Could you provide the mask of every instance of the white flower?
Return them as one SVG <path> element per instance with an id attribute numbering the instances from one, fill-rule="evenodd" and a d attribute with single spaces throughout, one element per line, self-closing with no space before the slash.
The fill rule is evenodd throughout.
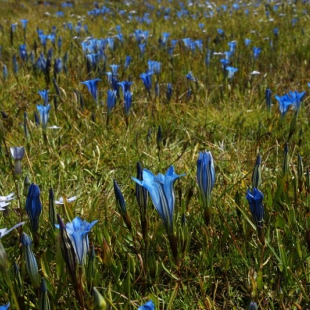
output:
<path id="1" fill-rule="evenodd" d="M 58 201 L 57 199 L 55 202 L 56 205 L 62 205 L 64 204 L 64 200 L 63 197 L 60 197 Z M 66 198 L 66 202 L 70 203 L 76 200 L 77 198 L 77 196 L 72 196 L 74 197 Z"/>
<path id="2" fill-rule="evenodd" d="M 0 211 L 4 211 L 7 209 L 5 207 L 9 205 L 11 203 L 4 202 L 0 202 Z"/>
<path id="3" fill-rule="evenodd" d="M 26 222 L 22 222 L 17 224 L 16 225 L 9 229 L 6 228 L 0 229 L 0 239 L 9 233 L 16 228 L 19 227 L 25 223 Z"/>
<path id="4" fill-rule="evenodd" d="M 254 75 L 259 75 L 261 73 L 258 71 L 254 71 L 256 70 L 253 71 L 249 74 Z"/>
<path id="5" fill-rule="evenodd" d="M 13 191 L 12 193 L 8 194 L 10 195 L 4 196 L 0 196 L 0 202 L 7 202 L 16 198 L 14 195 Z"/>
<path id="6" fill-rule="evenodd" d="M 50 129 L 60 129 L 61 127 L 54 125 L 46 128 Z"/>

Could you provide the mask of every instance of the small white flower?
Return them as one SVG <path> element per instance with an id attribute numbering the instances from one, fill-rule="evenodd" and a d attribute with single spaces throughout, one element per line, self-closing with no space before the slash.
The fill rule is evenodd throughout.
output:
<path id="1" fill-rule="evenodd" d="M 64 198 L 62 197 L 60 197 L 58 201 L 57 199 L 55 202 L 56 205 L 63 205 L 64 203 Z M 75 201 L 77 198 L 77 196 L 72 196 L 74 197 L 66 198 L 66 202 L 70 203 Z"/>
<path id="2" fill-rule="evenodd" d="M 6 202 L 0 202 L 0 211 L 5 211 L 6 210 L 6 206 L 10 205 L 10 203 Z"/>
<path id="3" fill-rule="evenodd" d="M 61 127 L 54 125 L 52 126 L 46 127 L 49 129 L 60 129 Z"/>
<path id="4" fill-rule="evenodd" d="M 4 196 L 0 196 L 0 203 L 2 202 L 6 202 L 12 200 L 16 198 L 14 195 L 13 191 L 12 193 L 8 194 L 10 195 Z"/>
<path id="5" fill-rule="evenodd" d="M 9 233 L 16 228 L 24 224 L 26 222 L 22 222 L 17 224 L 16 225 L 9 229 L 6 228 L 0 229 L 0 239 Z"/>
<path id="6" fill-rule="evenodd" d="M 258 71 L 254 71 L 256 70 L 253 71 L 249 74 L 254 75 L 259 75 L 261 73 Z"/>

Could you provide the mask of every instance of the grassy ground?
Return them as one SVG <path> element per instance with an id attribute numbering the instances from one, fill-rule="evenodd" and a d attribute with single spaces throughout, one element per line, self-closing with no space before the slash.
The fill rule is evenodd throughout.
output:
<path id="1" fill-rule="evenodd" d="M 12 281 L 12 289 L 7 278 L 0 279 L 0 304 L 11 302 L 12 309 L 45 309 L 38 305 L 43 295 L 32 282 L 27 271 L 24 249 L 19 243 L 22 230 L 39 241 L 32 249 L 38 264 L 39 275 L 45 278 L 51 309 L 80 309 L 77 286 L 71 278 L 61 252 L 59 230 L 54 230 L 49 217 L 49 188 L 54 190 L 55 198 L 77 196 L 76 202 L 55 206 L 65 223 L 77 215 L 88 221 L 99 220 L 89 235 L 90 244 L 95 250 L 94 266 L 90 257 L 82 270 L 80 288 L 86 310 L 93 307 L 92 287 L 96 287 L 105 299 L 108 309 L 134 309 L 151 298 L 158 309 L 246 309 L 252 300 L 262 309 L 309 309 L 310 230 L 308 193 L 310 189 L 308 167 L 310 150 L 309 137 L 309 101 L 307 92 L 296 115 L 290 108 L 282 118 L 275 97 L 291 91 L 307 91 L 309 78 L 309 4 L 298 1 L 279 5 L 249 2 L 235 10 L 230 2 L 226 12 L 219 2 L 208 8 L 203 1 L 184 3 L 183 12 L 178 1 L 149 1 L 148 5 L 145 1 L 104 2 L 110 12 L 97 16 L 86 14 L 95 7 L 93 3 L 78 1 L 71 7 L 37 4 L 33 1 L 0 3 L 0 43 L 2 47 L 0 63 L 8 67 L 8 77 L 0 82 L 0 108 L 4 113 L 2 120 L 5 132 L 2 144 L 0 188 L 4 196 L 14 191 L 18 198 L 12 202 L 7 213 L 0 214 L 0 227 L 10 227 L 21 221 L 26 221 L 24 227 L 1 239 L 12 268 L 3 271 Z M 174 258 L 164 226 L 150 199 L 147 208 L 147 238 L 143 237 L 139 209 L 135 196 L 135 184 L 130 178 L 136 174 L 137 161 L 154 173 L 164 173 L 172 164 L 177 174 L 187 174 L 175 182 L 175 236 L 178 240 L 178 260 Z M 205 150 L 212 151 L 217 179 L 212 194 L 210 225 L 205 226 L 196 176 L 198 153 Z M 252 173 L 258 152 L 262 157 L 262 182 L 260 189 L 264 195 L 264 227 L 265 243 L 260 240 L 245 196 L 247 189 L 252 188 Z M 117 80 L 132 80 L 133 103 L 127 117 L 124 112 L 122 90 L 114 108 L 109 114 L 106 106 L 107 90 L 112 88 L 106 74 L 112 64 L 119 64 Z M 40 187 L 42 206 L 38 234 L 33 233 L 25 209 L 27 189 L 23 182 L 26 176 Z M 101 38 L 114 37 L 114 49 L 107 45 L 96 68 L 89 68 L 80 44 L 88 37 Z M 51 107 L 47 126 L 58 125 L 59 129 L 43 129 L 35 123 L 36 105 L 43 103 L 37 91 L 48 88 Z M 21 176 L 12 174 L 12 160 L 7 148 L 22 145 L 26 148 Z M 147 60 L 161 61 L 161 73 L 152 77 L 152 90 L 147 92 L 139 75 L 148 69 Z M 130 232 L 115 201 L 113 178 L 117 181 L 124 196 L 132 227 Z M 237 41 L 236 50 L 230 58 L 230 65 L 239 69 L 230 80 L 220 61 L 224 56 L 215 53 L 228 51 L 230 41 Z M 36 62 L 41 52 L 45 55 L 52 48 L 50 76 L 31 64 L 31 51 Z M 97 106 L 82 81 L 100 77 Z M 67 54 L 69 59 L 56 77 L 59 93 L 52 81 L 54 60 Z M 37 29 L 51 35 L 52 26 L 56 26 L 56 41 L 54 45 L 48 39 L 45 50 L 38 38 Z M 134 33 L 136 29 L 149 30 L 149 37 L 140 41 L 147 45 L 142 56 Z M 185 46 L 183 38 L 202 39 L 202 52 L 196 45 L 195 52 Z M 19 54 L 19 47 L 25 41 L 29 60 L 23 62 Z M 265 92 L 268 87 L 272 92 L 272 105 L 269 111 L 265 101 Z M 166 98 L 167 83 L 172 83 L 173 91 L 170 103 Z M 23 17 L 29 20 L 25 37 L 20 21 Z M 16 55 L 19 71 L 13 74 L 12 55 Z M 261 47 L 261 52 L 256 60 L 253 56 L 253 47 Z M 132 56 L 131 65 L 124 69 L 126 55 Z M 289 158 L 284 164 L 284 147 L 287 142 Z M 165 32 L 171 33 L 166 44 L 160 42 Z M 121 25 L 122 43 L 117 37 L 117 25 Z M 185 76 L 191 71 L 197 81 L 189 81 Z M 179 40 L 170 56 L 171 40 Z M 14 261 L 19 268 L 20 284 L 14 268 Z M 18 23 L 16 31 L 11 33 L 12 23 Z M 302 156 L 303 170 L 298 162 L 298 154 Z M 58 37 L 62 37 L 62 47 L 57 47 Z M 159 86 L 159 95 L 155 94 L 155 81 Z M 186 230 L 181 222 L 184 214 L 186 218 Z M 63 25 L 72 22 L 72 31 Z M 65 12 L 63 17 L 55 16 L 58 11 Z M 252 40 L 248 47 L 244 42 L 245 38 Z M 218 31 L 219 27 L 225 32 L 222 36 Z M 278 28 L 279 34 L 274 35 L 274 28 Z M 79 21 L 82 29 L 76 32 Z M 286 163 L 289 171 L 282 171 Z M 255 70 L 261 74 L 251 74 Z"/>

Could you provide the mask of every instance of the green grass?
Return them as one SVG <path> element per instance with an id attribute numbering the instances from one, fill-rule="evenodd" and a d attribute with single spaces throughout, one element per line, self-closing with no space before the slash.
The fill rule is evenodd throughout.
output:
<path id="1" fill-rule="evenodd" d="M 177 1 L 159 3 L 151 0 L 157 11 L 162 6 L 171 8 L 170 19 L 156 16 L 156 11 L 150 12 L 151 24 L 141 24 L 118 13 L 119 9 L 135 10 L 140 17 L 148 10 L 143 0 L 133 4 L 107 3 L 114 15 L 91 17 L 86 12 L 94 7 L 92 2 L 76 2 L 75 8 L 45 7 L 28 0 L 23 6 L 18 2 L 3 2 L 0 6 L 0 39 L 2 50 L 0 65 L 6 64 L 9 72 L 8 80 L 0 82 L 0 109 L 9 116 L 2 119 L 5 132 L 1 147 L 0 191 L 4 196 L 13 191 L 20 197 L 9 205 L 9 215 L 0 214 L 0 227 L 10 227 L 22 220 L 27 221 L 22 230 L 33 237 L 25 209 L 27 189 L 24 184 L 25 176 L 40 187 L 43 209 L 39 222 L 40 244 L 33 248 L 40 274 L 45 280 L 52 309 L 80 309 L 73 284 L 61 254 L 59 230 L 54 230 L 49 220 L 48 189 L 53 188 L 56 198 L 78 195 L 78 201 L 67 205 L 67 212 L 58 205 L 56 211 L 66 223 L 68 215 L 79 216 L 89 222 L 99 220 L 88 237 L 95 251 L 94 273 L 88 272 L 89 262 L 83 271 L 81 285 L 86 309 L 93 309 L 92 286 L 96 287 L 105 299 L 108 309 L 135 309 L 151 298 L 158 309 L 246 309 L 252 300 L 262 309 L 306 309 L 310 307 L 309 294 L 310 268 L 309 243 L 309 185 L 306 181 L 306 170 L 309 165 L 310 146 L 308 93 L 304 97 L 295 126 L 291 109 L 281 120 L 277 101 L 273 95 L 271 112 L 266 109 L 265 90 L 269 87 L 274 94 L 282 95 L 290 90 L 306 91 L 309 78 L 309 34 L 308 15 L 302 12 L 310 6 L 299 1 L 295 7 L 286 3 L 270 13 L 271 22 L 266 19 L 264 4 L 248 7 L 250 16 L 245 16 L 243 7 L 237 12 L 216 13 L 213 18 L 205 18 L 198 3 L 188 8 L 191 14 L 197 14 L 197 20 L 188 17 L 178 18 L 175 13 L 180 10 Z M 179 263 L 175 262 L 163 224 L 149 198 L 148 207 L 148 245 L 143 239 L 138 205 L 135 196 L 135 184 L 130 178 L 136 174 L 136 162 L 155 173 L 164 173 L 172 164 L 177 174 L 187 174 L 175 183 L 175 226 L 179 243 Z M 12 309 L 39 309 L 40 291 L 33 287 L 26 269 L 24 252 L 20 244 L 20 229 L 1 239 L 11 266 L 0 278 L 0 304 L 11 302 Z M 27 52 L 31 53 L 37 41 L 37 56 L 43 49 L 37 38 L 36 27 L 49 34 L 54 24 L 64 43 L 60 51 L 53 47 L 53 59 L 69 54 L 68 73 L 63 72 L 56 78 L 62 94 L 58 97 L 52 81 L 47 84 L 44 74 L 34 71 L 29 61 L 24 65 L 19 56 L 19 45 L 25 43 L 20 21 L 21 17 L 29 20 L 26 36 Z M 212 193 L 211 220 L 209 227 L 204 224 L 196 175 L 198 153 L 205 150 L 212 151 L 217 179 Z M 265 217 L 264 224 L 265 246 L 258 238 L 245 195 L 247 189 L 252 187 L 252 172 L 258 152 L 262 155 L 262 184 L 260 189 L 264 194 Z M 120 64 L 118 80 L 132 79 L 133 101 L 127 124 L 122 99 L 118 100 L 107 121 L 106 94 L 110 87 L 105 73 L 111 64 Z M 115 51 L 105 48 L 106 62 L 100 62 L 98 70 L 88 73 L 80 42 L 88 36 L 103 38 L 116 35 L 115 25 L 121 25 L 124 44 L 115 39 Z M 206 51 L 223 52 L 228 50 L 228 41 L 237 40 L 237 48 L 230 64 L 239 69 L 231 81 L 225 78 L 218 56 L 213 54 L 208 67 L 205 62 Z M 33 117 L 37 104 L 43 104 L 37 90 L 48 89 L 51 108 L 48 126 L 61 126 L 59 130 L 46 129 L 46 140 L 41 127 L 36 126 Z M 151 98 L 147 93 L 139 76 L 146 71 L 148 59 L 162 62 L 162 71 L 159 77 L 160 97 L 155 97 L 154 86 L 156 79 L 154 74 Z M 22 175 L 14 176 L 11 169 L 12 160 L 5 146 L 26 146 Z M 119 184 L 125 199 L 132 226 L 129 232 L 117 207 L 113 187 L 113 178 Z M 80 82 L 97 77 L 103 79 L 98 84 L 99 101 L 104 104 L 97 106 L 85 87 Z M 170 32 L 170 39 L 179 39 L 172 57 L 157 43 L 163 32 Z M 133 34 L 136 29 L 150 30 L 145 54 L 142 58 Z M 203 40 L 204 52 L 191 53 L 180 40 L 187 37 Z M 282 177 L 283 151 L 286 142 L 289 147 L 289 174 Z M 78 16 L 85 16 L 81 24 L 88 24 L 89 34 L 82 32 L 79 38 L 74 38 Z M 304 177 L 298 180 L 298 153 L 303 157 Z M 166 83 L 173 83 L 173 94 L 170 103 L 165 99 Z M 12 55 L 17 54 L 19 70 L 15 77 L 12 68 Z M 10 41 L 10 26 L 19 22 L 12 47 Z M 260 56 L 254 61 L 251 50 L 254 46 L 263 48 Z M 23 112 L 27 112 L 28 139 L 23 132 Z M 225 37 L 216 44 L 217 28 L 225 30 Z M 134 58 L 126 72 L 123 65 L 127 54 Z M 182 235 L 181 219 L 184 212 L 188 234 Z M 185 76 L 190 70 L 197 79 L 198 83 L 188 82 Z M 21 280 L 20 286 L 14 271 L 14 261 L 19 266 Z M 72 34 L 62 26 L 67 20 L 73 23 Z M 85 104 L 83 109 L 74 90 L 82 94 Z M 181 241 L 188 240 L 186 250 L 180 254 Z M 158 144 L 157 134 L 159 125 L 162 130 L 162 141 Z M 245 37 L 253 40 L 248 48 L 243 44 Z M 186 99 L 188 86 L 193 91 L 190 100 Z M 54 13 L 63 10 L 65 17 L 55 17 Z M 205 23 L 206 33 L 199 28 L 198 23 Z M 272 34 L 275 27 L 279 29 L 278 39 Z M 249 75 L 254 70 L 259 70 L 260 76 Z M 293 26 L 291 21 L 296 15 L 299 21 Z M 6 276 L 12 280 L 12 291 Z M 48 40 L 47 50 L 53 46 Z M 19 305 L 13 300 L 14 293 Z"/>

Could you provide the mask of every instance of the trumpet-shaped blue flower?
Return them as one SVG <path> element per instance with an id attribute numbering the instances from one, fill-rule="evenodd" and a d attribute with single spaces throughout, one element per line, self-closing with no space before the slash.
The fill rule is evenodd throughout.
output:
<path id="1" fill-rule="evenodd" d="M 20 21 L 24 30 L 26 30 L 28 22 L 28 20 L 26 19 L 21 19 Z"/>
<path id="2" fill-rule="evenodd" d="M 91 95 L 96 102 L 97 102 L 97 83 L 102 80 L 98 78 L 90 80 L 89 80 L 82 82 L 79 83 L 86 85 Z"/>
<path id="3" fill-rule="evenodd" d="M 146 72 L 141 74 L 140 77 L 142 80 L 147 91 L 150 91 L 152 87 L 152 82 L 151 78 L 153 74 L 153 72 L 152 71 L 148 71 Z"/>
<path id="4" fill-rule="evenodd" d="M 247 38 L 244 40 L 245 45 L 248 46 L 249 46 L 249 45 L 251 42 L 251 40 Z"/>
<path id="5" fill-rule="evenodd" d="M 132 93 L 130 91 L 126 91 L 124 95 L 124 101 L 125 115 L 128 115 L 131 107 L 132 101 Z"/>
<path id="6" fill-rule="evenodd" d="M 289 97 L 291 97 L 293 108 L 295 111 L 298 110 L 299 110 L 300 104 L 303 98 L 306 93 L 305 91 L 299 93 L 298 91 L 289 91 Z"/>
<path id="7" fill-rule="evenodd" d="M 116 103 L 116 97 L 117 91 L 115 90 L 108 90 L 107 101 L 107 107 L 109 112 L 111 112 L 114 107 L 115 107 Z"/>
<path id="8" fill-rule="evenodd" d="M 212 155 L 210 151 L 209 152 L 203 151 L 205 152 L 200 152 L 199 155 L 197 162 L 197 180 L 202 196 L 203 201 L 205 206 L 209 204 L 211 197 L 211 193 L 214 186 L 215 180 L 215 172 L 214 163 Z"/>
<path id="9" fill-rule="evenodd" d="M 149 301 L 139 307 L 138 306 L 138 310 L 155 310 L 155 306 L 152 300 L 149 300 Z"/>
<path id="10" fill-rule="evenodd" d="M 160 74 L 161 70 L 161 63 L 157 61 L 155 61 L 149 60 L 148 63 L 148 67 L 149 71 L 153 72 L 158 75 Z"/>
<path id="11" fill-rule="evenodd" d="M 111 65 L 110 65 L 112 72 L 112 74 L 113 76 L 117 76 L 118 75 L 118 71 L 119 65 L 113 64 Z"/>
<path id="12" fill-rule="evenodd" d="M 47 105 L 48 103 L 48 96 L 49 90 L 41 90 L 43 91 L 38 91 L 38 93 L 41 97 L 43 99 L 44 105 Z"/>
<path id="13" fill-rule="evenodd" d="M 0 306 L 0 310 L 6 310 L 10 308 L 10 303 L 8 303 L 8 304 Z"/>
<path id="14" fill-rule="evenodd" d="M 258 231 L 260 231 L 263 227 L 264 213 L 264 209 L 262 201 L 264 196 L 262 192 L 255 188 L 253 188 L 252 193 L 249 189 L 247 192 L 246 197 L 249 203 L 251 213 L 255 223 Z"/>
<path id="15" fill-rule="evenodd" d="M 173 166 L 170 166 L 167 171 L 165 175 L 160 173 L 156 176 L 150 171 L 146 169 L 143 169 L 143 179 L 142 181 L 136 178 L 132 178 L 135 182 L 147 189 L 151 197 L 153 204 L 155 208 L 158 212 L 163 222 L 168 234 L 173 233 L 173 222 L 175 199 L 174 190 L 173 186 L 175 181 L 186 174 L 178 175 L 176 174 Z"/>
<path id="16" fill-rule="evenodd" d="M 30 220 L 31 227 L 34 232 L 37 232 L 39 227 L 39 217 L 42 211 L 42 205 L 40 199 L 40 191 L 39 187 L 35 184 L 31 184 L 29 187 L 28 192 L 26 203 L 26 211 L 28 216 Z"/>
<path id="17" fill-rule="evenodd" d="M 51 107 L 50 104 L 45 105 L 47 106 L 39 105 L 37 105 L 37 109 L 40 115 L 40 117 L 43 129 L 45 129 L 46 128 L 49 117 L 49 112 Z"/>
<path id="18" fill-rule="evenodd" d="M 123 93 L 124 97 L 126 95 L 124 94 L 128 91 L 130 91 L 130 87 L 133 83 L 134 82 L 124 80 L 124 81 L 116 83 L 120 86 L 121 86 Z"/>
<path id="19" fill-rule="evenodd" d="M 125 71 L 129 66 L 131 62 L 132 58 L 132 57 L 128 55 L 129 56 L 126 56 L 124 67 Z"/>
<path id="20" fill-rule="evenodd" d="M 226 69 L 228 72 L 228 79 L 232 79 L 234 75 L 234 73 L 238 71 L 238 68 L 230 67 L 232 66 L 227 66 Z"/>
<path id="21" fill-rule="evenodd" d="M 92 228 L 98 221 L 99 220 L 96 220 L 90 223 L 86 221 L 82 221 L 79 217 L 77 217 L 72 220 L 72 222 L 68 222 L 66 225 L 66 230 L 71 240 L 77 257 L 80 265 L 84 265 L 86 261 L 86 258 L 89 247 L 89 241 L 88 234 Z M 60 228 L 58 224 L 54 225 L 58 228 Z"/>
<path id="22" fill-rule="evenodd" d="M 253 47 L 253 53 L 254 59 L 257 59 L 261 52 L 261 48 L 257 47 Z"/>

